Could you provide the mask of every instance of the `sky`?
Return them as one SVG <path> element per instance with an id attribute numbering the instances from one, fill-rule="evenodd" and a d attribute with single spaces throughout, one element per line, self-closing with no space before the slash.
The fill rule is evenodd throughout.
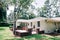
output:
<path id="1" fill-rule="evenodd" d="M 13 10 L 14 12 L 14 6 L 9 5 L 9 7 L 8 5 L 9 10 L 7 10 L 7 17 Z"/>
<path id="2" fill-rule="evenodd" d="M 33 0 L 35 1 L 31 4 L 35 6 L 35 8 L 39 8 L 37 7 L 41 8 L 44 4 L 44 2 L 47 0 Z M 13 12 L 14 8 L 13 6 L 9 6 L 9 10 L 7 10 L 7 14 L 8 16 L 11 12 L 11 9 Z M 34 13 L 36 13 L 36 10 L 34 10 Z"/>
<path id="3" fill-rule="evenodd" d="M 44 4 L 44 2 L 47 0 L 36 0 L 32 3 L 36 8 L 39 7 L 41 8 Z"/>

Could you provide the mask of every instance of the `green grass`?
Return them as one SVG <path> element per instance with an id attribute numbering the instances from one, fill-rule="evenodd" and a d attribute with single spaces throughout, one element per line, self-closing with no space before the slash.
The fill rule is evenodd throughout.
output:
<path id="1" fill-rule="evenodd" d="M 15 37 L 12 32 L 12 31 L 9 30 L 9 27 L 0 27 L 0 40 L 60 40 L 60 35 L 59 37 L 55 36 L 56 37 L 52 36 L 51 37 L 44 35 L 40 34 L 28 35 L 30 36 L 25 36 L 21 38 Z"/>
<path id="2" fill-rule="evenodd" d="M 2 29 L 2 31 L 6 29 L 2 28 L 0 28 L 0 32 Z"/>

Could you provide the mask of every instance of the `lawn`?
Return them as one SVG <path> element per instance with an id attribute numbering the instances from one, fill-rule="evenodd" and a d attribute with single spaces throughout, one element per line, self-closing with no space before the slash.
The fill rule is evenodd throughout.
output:
<path id="1" fill-rule="evenodd" d="M 60 35 L 59 37 L 55 36 L 56 37 L 52 36 L 47 36 L 43 34 L 37 34 L 28 36 L 22 37 L 15 37 L 12 32 L 13 31 L 10 31 L 9 27 L 0 27 L 0 40 L 60 40 Z"/>

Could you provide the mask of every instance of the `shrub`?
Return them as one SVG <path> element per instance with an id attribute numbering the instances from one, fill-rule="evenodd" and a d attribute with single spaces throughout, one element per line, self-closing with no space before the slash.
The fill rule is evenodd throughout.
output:
<path id="1" fill-rule="evenodd" d="M 0 26 L 9 26 L 9 24 L 7 23 L 0 23 Z"/>

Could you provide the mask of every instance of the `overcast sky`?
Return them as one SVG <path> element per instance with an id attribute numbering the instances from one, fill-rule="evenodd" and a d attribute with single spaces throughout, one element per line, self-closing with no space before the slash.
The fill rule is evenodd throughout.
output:
<path id="1" fill-rule="evenodd" d="M 40 7 L 40 8 L 45 4 L 43 3 L 47 0 L 35 0 L 32 4 L 36 7 L 34 8 Z M 14 7 L 12 6 L 10 6 L 8 12 L 7 10 L 7 14 L 8 16 L 11 12 L 12 9 L 13 11 Z M 36 13 L 36 10 L 33 12 Z"/>
<path id="2" fill-rule="evenodd" d="M 37 8 L 37 7 L 41 7 L 45 4 L 43 3 L 47 0 L 35 0 L 32 4 Z"/>

